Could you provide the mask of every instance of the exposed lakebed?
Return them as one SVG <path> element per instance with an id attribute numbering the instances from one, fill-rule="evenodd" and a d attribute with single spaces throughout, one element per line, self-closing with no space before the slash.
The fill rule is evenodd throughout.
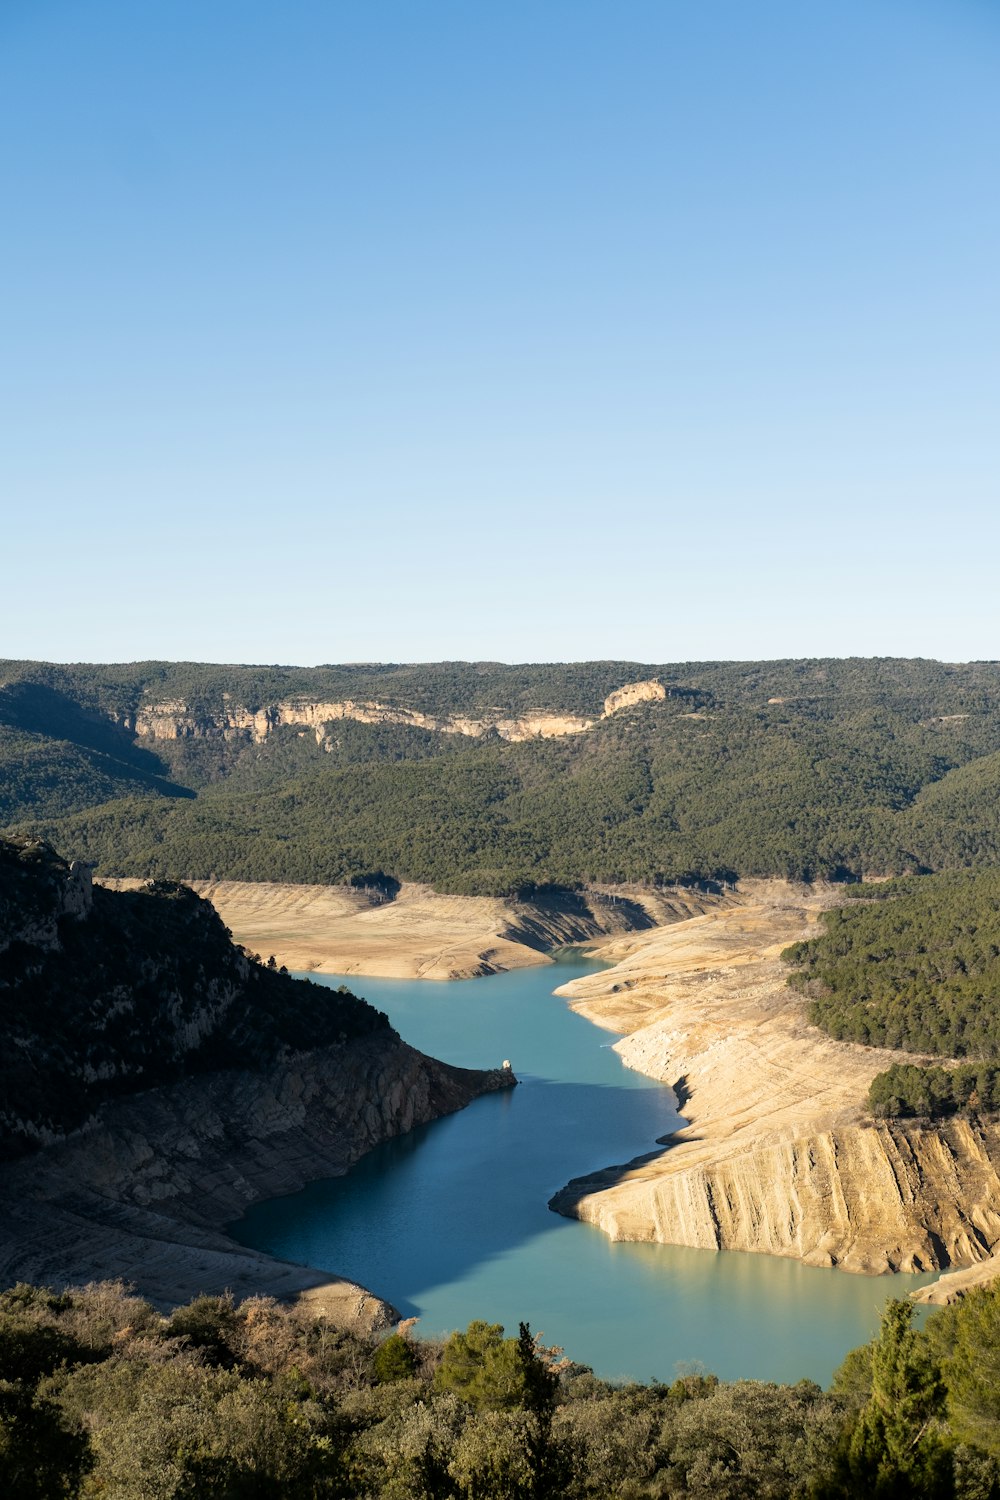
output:
<path id="1" fill-rule="evenodd" d="M 547 1200 L 572 1177 L 649 1152 L 679 1123 L 671 1091 L 623 1066 L 611 1045 L 615 1038 L 576 1015 L 551 990 L 596 966 L 577 957 L 482 979 L 444 983 L 324 976 L 313 981 L 335 987 L 343 982 L 387 1013 L 405 1040 L 431 1054 L 463 1066 L 491 1067 L 510 1057 L 521 1087 L 479 1099 L 463 1111 L 374 1149 L 347 1176 L 315 1183 L 297 1194 L 257 1205 L 230 1232 L 242 1243 L 357 1280 L 419 1320 L 418 1333 L 437 1334 L 479 1318 L 503 1323 L 512 1333 L 520 1319 L 606 1378 L 671 1379 L 680 1370 L 701 1366 L 726 1378 L 826 1381 L 847 1350 L 872 1336 L 883 1303 L 935 1278 L 928 1276 L 860 1277 L 762 1255 L 610 1242 L 601 1231 L 550 1212 Z"/>

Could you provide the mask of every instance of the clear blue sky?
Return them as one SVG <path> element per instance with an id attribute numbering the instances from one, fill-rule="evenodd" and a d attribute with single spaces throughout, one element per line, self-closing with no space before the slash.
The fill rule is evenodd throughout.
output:
<path id="1" fill-rule="evenodd" d="M 3 507 L 0 655 L 109 661 L 151 657 L 305 663 L 362 659 L 633 657 L 646 660 L 863 654 L 1000 657 L 1000 4 L 988 0 L 299 0 L 0 0 L 0 491 Z"/>

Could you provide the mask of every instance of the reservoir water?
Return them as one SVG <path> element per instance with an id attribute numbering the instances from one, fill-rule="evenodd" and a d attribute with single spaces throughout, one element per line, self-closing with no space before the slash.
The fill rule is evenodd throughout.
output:
<path id="1" fill-rule="evenodd" d="M 344 1177 L 314 1183 L 299 1193 L 257 1205 L 230 1231 L 242 1243 L 357 1280 L 419 1320 L 417 1334 L 438 1335 L 480 1317 L 515 1333 L 520 1319 L 606 1379 L 671 1380 L 680 1372 L 703 1368 L 725 1378 L 826 1381 L 847 1351 L 872 1336 L 884 1301 L 935 1279 L 931 1276 L 860 1277 L 761 1255 L 612 1242 L 599 1230 L 548 1211 L 548 1198 L 574 1176 L 644 1154 L 678 1123 L 671 1091 L 622 1065 L 611 1045 L 616 1038 L 574 1014 L 552 989 L 597 966 L 571 957 L 558 963 L 470 981 L 435 982 L 311 976 L 316 984 L 345 985 L 384 1011 L 405 1040 L 426 1052 L 462 1066 L 491 1067 L 510 1057 L 521 1086 L 477 1100 L 467 1109 L 377 1148 Z"/>

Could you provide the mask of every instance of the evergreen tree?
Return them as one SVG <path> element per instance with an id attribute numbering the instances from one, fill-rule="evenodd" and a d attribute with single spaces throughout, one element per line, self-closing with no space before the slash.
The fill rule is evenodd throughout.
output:
<path id="1" fill-rule="evenodd" d="M 811 1491 L 812 1500 L 852 1500 L 859 1495 L 871 1496 L 873 1500 L 950 1500 L 955 1493 L 952 1454 L 940 1435 L 940 1420 L 944 1415 L 946 1393 L 939 1366 L 925 1337 L 912 1327 L 913 1305 L 894 1299 L 883 1312 L 879 1337 L 872 1347 L 870 1395 L 847 1425 L 829 1471 L 815 1482 Z"/>
<path id="2" fill-rule="evenodd" d="M 416 1357 L 412 1347 L 408 1340 L 398 1333 L 392 1333 L 378 1347 L 373 1358 L 373 1371 L 376 1381 L 382 1385 L 410 1378 L 415 1372 L 417 1365 Z"/>

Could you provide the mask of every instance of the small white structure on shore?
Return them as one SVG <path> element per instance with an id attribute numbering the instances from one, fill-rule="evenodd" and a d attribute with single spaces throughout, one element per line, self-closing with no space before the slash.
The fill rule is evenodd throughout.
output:
<path id="1" fill-rule="evenodd" d="M 506 1071 L 511 1071 L 511 1063 L 509 1059 L 504 1059 L 502 1065 L 502 1069 Z"/>

